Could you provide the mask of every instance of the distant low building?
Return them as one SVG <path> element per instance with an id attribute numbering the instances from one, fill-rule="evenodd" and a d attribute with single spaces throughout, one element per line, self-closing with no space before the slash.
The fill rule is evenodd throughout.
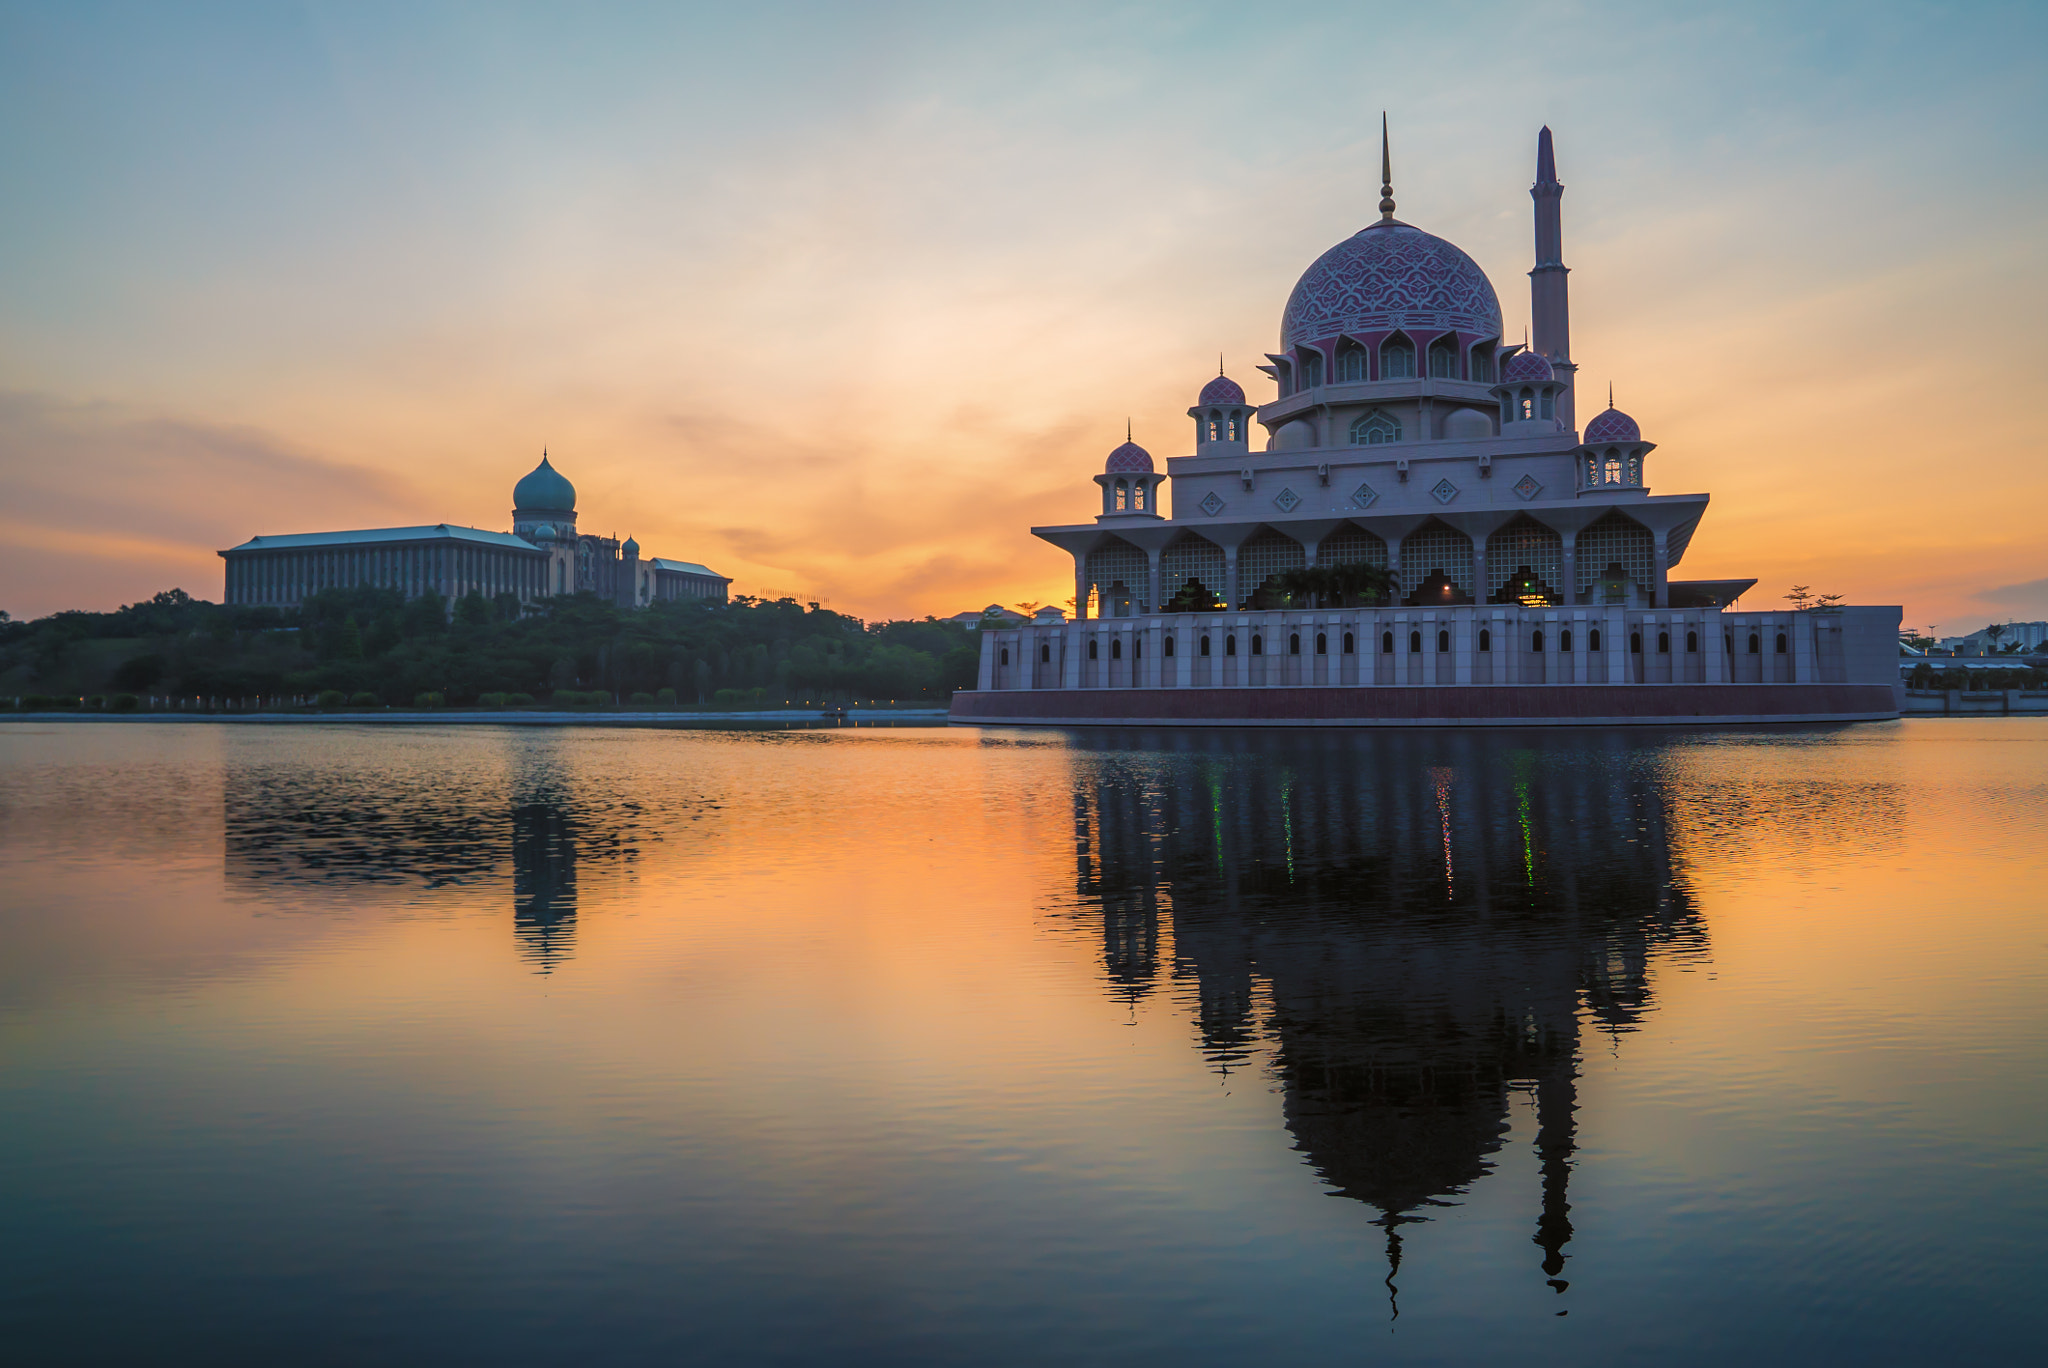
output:
<path id="1" fill-rule="evenodd" d="M 1024 615 L 997 604 L 992 604 L 977 612 L 970 611 L 953 615 L 944 621 L 960 625 L 969 630 L 978 630 L 986 625 L 1014 626 L 1028 621 Z"/>
<path id="2" fill-rule="evenodd" d="M 1956 655 L 1975 656 L 2007 651 L 2016 642 L 2021 651 L 2038 651 L 2048 644 L 2048 621 L 1995 623 L 1970 634 L 1942 639 L 1938 645 Z"/>
<path id="3" fill-rule="evenodd" d="M 219 553 L 225 561 L 225 603 L 293 608 L 319 590 L 366 585 L 396 589 L 408 599 L 434 593 L 452 602 L 473 592 L 492 598 L 509 593 L 525 605 L 553 596 L 590 592 L 625 608 L 683 599 L 725 603 L 731 580 L 698 563 L 658 558 L 642 560 L 638 542 L 577 533 L 574 486 L 544 458 L 538 467 L 514 485 L 511 534 L 448 524 L 261 536 Z"/>

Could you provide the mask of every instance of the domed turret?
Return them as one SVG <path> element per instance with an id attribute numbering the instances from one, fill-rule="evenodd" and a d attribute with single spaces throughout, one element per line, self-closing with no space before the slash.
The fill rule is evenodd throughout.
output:
<path id="1" fill-rule="evenodd" d="M 1615 408 L 1610 387 L 1609 406 L 1587 424 L 1578 453 L 1581 489 L 1647 489 L 1645 456 L 1656 446 L 1642 439 L 1638 424 L 1628 414 Z"/>
<path id="2" fill-rule="evenodd" d="M 1127 426 L 1127 440 L 1111 451 L 1105 462 L 1104 472 L 1094 478 L 1103 490 L 1103 518 L 1121 518 L 1136 516 L 1158 518 L 1157 489 L 1164 477 L 1156 473 L 1152 456 L 1132 440 Z"/>
<path id="3" fill-rule="evenodd" d="M 1187 411 L 1196 424 L 1196 455 L 1240 454 L 1248 450 L 1248 433 L 1253 411 L 1241 387 L 1223 373 L 1219 356 L 1219 372 L 1200 390 L 1196 404 Z"/>
<path id="4" fill-rule="evenodd" d="M 576 537 L 575 489 L 569 481 L 554 469 L 544 451 L 542 463 L 514 485 L 514 534 L 532 541 L 571 541 Z"/>
<path id="5" fill-rule="evenodd" d="M 630 559 L 638 557 L 641 549 L 639 543 L 629 535 L 628 539 L 624 542 L 621 549 L 623 556 Z"/>
<path id="6" fill-rule="evenodd" d="M 1520 351 L 1501 365 L 1499 381 L 1490 388 L 1499 401 L 1503 436 L 1563 431 L 1559 418 L 1568 412 L 1569 380 L 1559 378 L 1550 359 L 1531 351 Z"/>

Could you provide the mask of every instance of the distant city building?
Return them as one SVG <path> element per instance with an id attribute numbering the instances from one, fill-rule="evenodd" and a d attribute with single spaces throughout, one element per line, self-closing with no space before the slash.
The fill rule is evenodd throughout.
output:
<path id="1" fill-rule="evenodd" d="M 2021 651 L 2036 652 L 2048 644 L 2048 621 L 1995 623 L 1968 635 L 1945 638 L 1938 643 L 1939 647 L 1956 655 L 1979 655 L 2005 651 L 2017 642 Z"/>
<path id="2" fill-rule="evenodd" d="M 1024 615 L 997 604 L 991 604 L 982 610 L 959 613 L 950 617 L 945 621 L 963 626 L 968 630 L 978 630 L 985 625 L 998 625 L 1009 626 L 1021 624 L 1027 621 Z"/>
<path id="3" fill-rule="evenodd" d="M 446 524 L 423 526 L 260 536 L 218 553 L 225 559 L 225 603 L 296 608 L 308 596 L 324 589 L 365 585 L 396 589 L 408 599 L 434 593 L 452 602 L 474 591 L 491 598 L 510 593 L 523 604 L 586 591 L 626 608 L 682 599 L 725 603 L 731 581 L 698 563 L 642 556 L 638 542 L 577 533 L 576 490 L 544 457 L 539 466 L 514 485 L 511 534 Z"/>

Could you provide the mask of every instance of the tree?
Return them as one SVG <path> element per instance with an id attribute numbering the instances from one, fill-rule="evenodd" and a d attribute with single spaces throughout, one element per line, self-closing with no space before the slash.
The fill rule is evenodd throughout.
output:
<path id="1" fill-rule="evenodd" d="M 1813 600 L 1809 585 L 1795 585 L 1790 592 L 1782 597 L 1791 602 L 1796 610 L 1805 611 Z"/>
<path id="2" fill-rule="evenodd" d="M 1169 613 L 1202 612 L 1212 612 L 1222 610 L 1222 601 L 1197 578 L 1191 575 L 1163 607 L 1162 611 Z"/>

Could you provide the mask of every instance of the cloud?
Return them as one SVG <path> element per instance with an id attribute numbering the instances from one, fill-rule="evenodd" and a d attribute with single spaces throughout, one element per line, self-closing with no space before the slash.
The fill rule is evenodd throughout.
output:
<path id="1" fill-rule="evenodd" d="M 1973 597 L 1984 602 L 2005 608 L 2041 612 L 2048 611 L 2048 577 L 1979 591 Z"/>

